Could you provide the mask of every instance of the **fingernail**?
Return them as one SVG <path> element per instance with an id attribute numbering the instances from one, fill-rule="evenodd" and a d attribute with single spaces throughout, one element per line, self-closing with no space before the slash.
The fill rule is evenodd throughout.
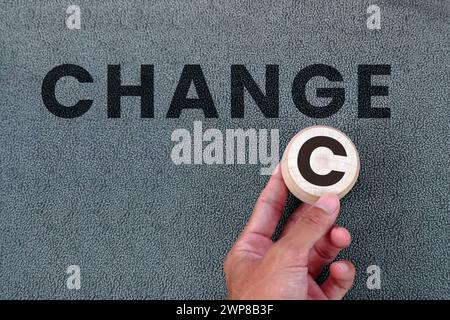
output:
<path id="1" fill-rule="evenodd" d="M 339 200 L 336 195 L 332 194 L 325 194 L 313 205 L 324 210 L 327 214 L 332 214 L 338 209 L 339 205 Z"/>
<path id="2" fill-rule="evenodd" d="M 346 263 L 339 263 L 339 268 L 342 270 L 340 271 L 347 272 L 349 268 L 348 267 Z"/>

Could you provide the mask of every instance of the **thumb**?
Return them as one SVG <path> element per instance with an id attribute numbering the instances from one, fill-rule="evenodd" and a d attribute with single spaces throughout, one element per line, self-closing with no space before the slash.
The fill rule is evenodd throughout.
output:
<path id="1" fill-rule="evenodd" d="M 337 218 L 340 206 L 339 200 L 337 196 L 333 194 L 325 194 L 311 207 L 305 212 L 301 216 L 295 224 L 281 240 L 279 240 L 279 246 L 283 248 L 284 254 L 283 256 L 289 259 L 295 259 L 304 258 L 296 262 L 307 265 L 309 252 L 310 250 L 318 240 L 328 233 Z"/>

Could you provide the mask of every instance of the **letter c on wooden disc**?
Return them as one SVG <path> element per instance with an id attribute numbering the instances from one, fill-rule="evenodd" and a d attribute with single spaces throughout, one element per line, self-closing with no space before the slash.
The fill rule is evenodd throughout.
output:
<path id="1" fill-rule="evenodd" d="M 308 203 L 313 203 L 322 195 L 326 193 L 334 193 L 340 198 L 344 197 L 352 188 L 356 182 L 360 169 L 360 162 L 358 153 L 355 146 L 347 135 L 334 128 L 326 126 L 312 126 L 302 130 L 291 139 L 284 153 L 281 163 L 281 168 L 284 180 L 288 188 L 292 194 L 302 201 Z"/>

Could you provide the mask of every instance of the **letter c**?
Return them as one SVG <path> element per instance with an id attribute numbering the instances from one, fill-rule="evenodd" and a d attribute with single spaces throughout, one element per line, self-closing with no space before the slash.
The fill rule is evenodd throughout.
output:
<path id="1" fill-rule="evenodd" d="M 63 118 L 75 118 L 81 116 L 89 110 L 92 104 L 93 100 L 79 100 L 73 107 L 68 107 L 61 104 L 56 100 L 55 91 L 56 84 L 60 78 L 67 76 L 71 76 L 77 79 L 81 83 L 92 83 L 93 79 L 89 72 L 77 65 L 69 64 L 63 64 L 54 68 L 48 72 L 43 81 L 41 91 L 42 99 L 46 108 L 54 115 Z"/>
<path id="2" fill-rule="evenodd" d="M 347 156 L 345 149 L 338 141 L 330 137 L 324 136 L 317 136 L 310 139 L 303 144 L 298 154 L 297 164 L 301 175 L 309 182 L 318 186 L 330 186 L 340 181 L 345 173 L 340 171 L 333 170 L 327 174 L 323 175 L 318 174 L 313 171 L 310 165 L 310 158 L 313 151 L 319 147 L 325 147 L 331 150 L 336 155 L 343 156 Z"/>

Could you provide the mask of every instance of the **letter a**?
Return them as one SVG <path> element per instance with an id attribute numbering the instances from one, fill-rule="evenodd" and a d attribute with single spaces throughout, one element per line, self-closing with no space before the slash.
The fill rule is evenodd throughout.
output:
<path id="1" fill-rule="evenodd" d="M 78 265 L 71 265 L 67 267 L 66 273 L 70 275 L 67 279 L 66 283 L 67 289 L 72 290 L 74 289 L 79 290 L 81 287 L 81 273 L 80 266 Z"/>
<path id="2" fill-rule="evenodd" d="M 367 9 L 367 14 L 371 14 L 370 15 L 367 19 L 367 27 L 369 30 L 373 30 L 377 29 L 377 30 L 381 29 L 381 11 L 379 6 L 375 5 L 370 5 Z"/>
<path id="3" fill-rule="evenodd" d="M 367 269 L 367 274 L 370 274 L 366 282 L 367 287 L 369 290 L 373 290 L 377 289 L 377 290 L 381 289 L 381 270 L 379 266 L 375 265 L 370 265 Z"/>
<path id="4" fill-rule="evenodd" d="M 66 17 L 66 21 L 65 22 L 68 29 L 72 30 L 77 29 L 75 30 L 80 30 L 81 28 L 81 11 L 79 6 L 77 5 L 71 5 L 67 8 L 66 12 L 69 16 Z"/>

